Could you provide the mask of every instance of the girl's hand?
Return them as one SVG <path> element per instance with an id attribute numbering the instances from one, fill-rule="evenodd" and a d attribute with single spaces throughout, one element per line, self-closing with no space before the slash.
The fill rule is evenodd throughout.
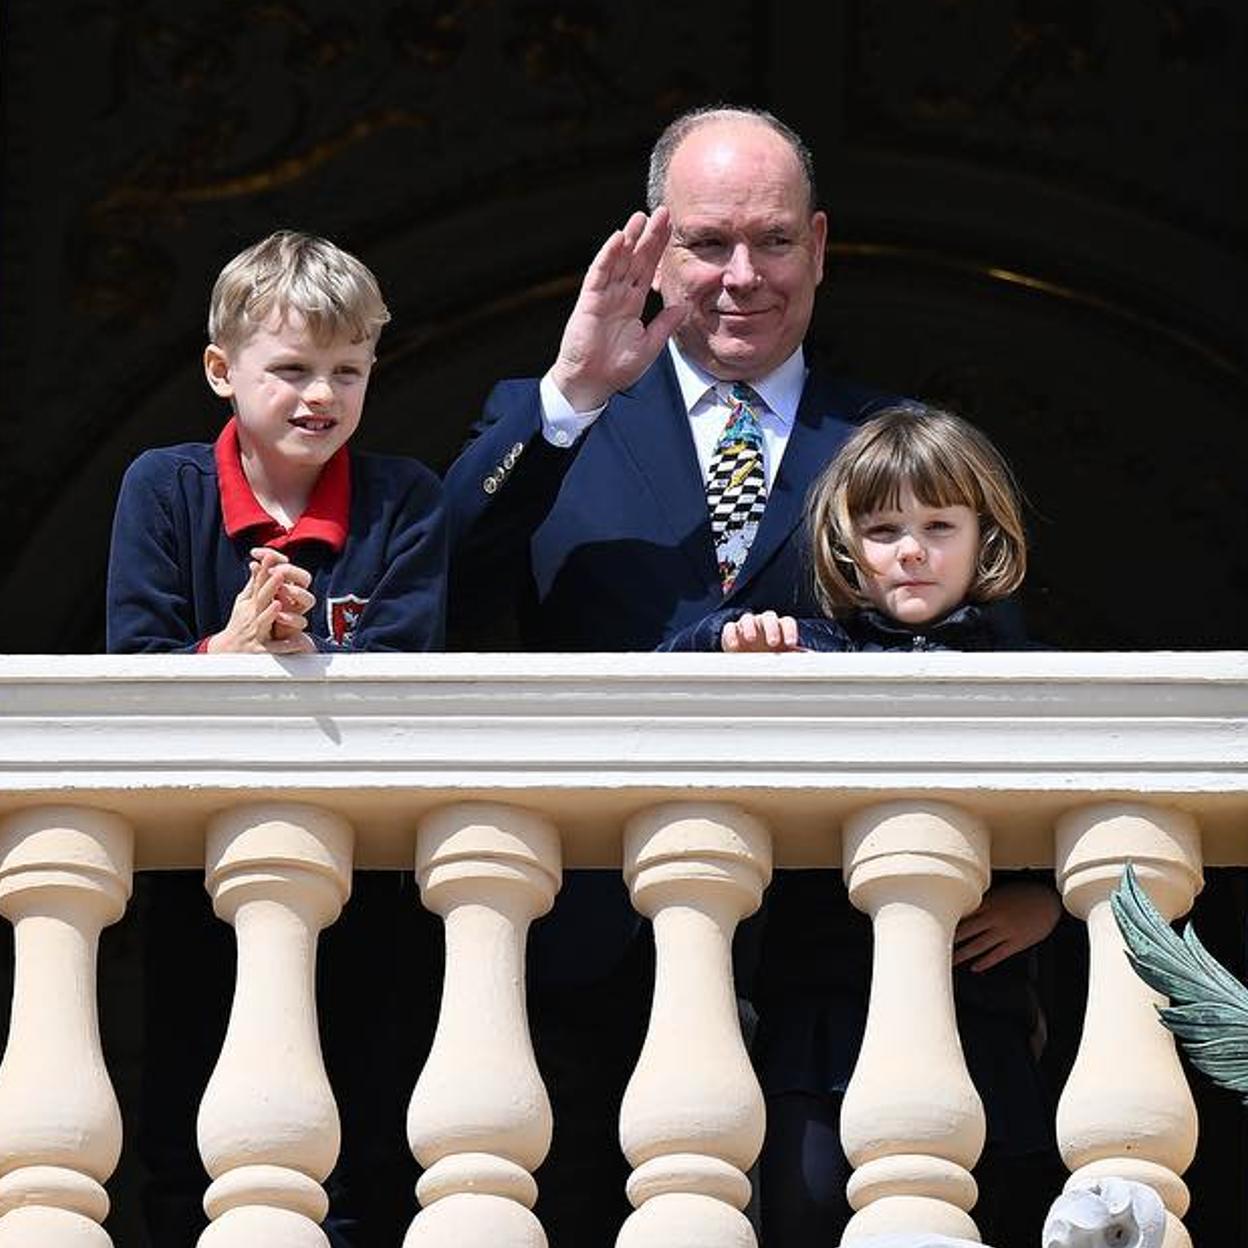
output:
<path id="1" fill-rule="evenodd" d="M 971 971 L 983 971 L 1045 939 L 1056 925 L 1062 909 L 1060 898 L 1051 886 L 1032 881 L 1008 881 L 988 890 L 979 908 L 960 921 L 955 932 L 953 961 L 955 965 L 970 962 Z"/>
<path id="2" fill-rule="evenodd" d="M 779 616 L 773 611 L 765 611 L 757 615 L 747 612 L 736 620 L 725 624 L 721 633 L 721 651 L 732 653 L 773 653 L 797 651 L 804 649 L 798 642 L 797 621 L 791 616 Z"/>

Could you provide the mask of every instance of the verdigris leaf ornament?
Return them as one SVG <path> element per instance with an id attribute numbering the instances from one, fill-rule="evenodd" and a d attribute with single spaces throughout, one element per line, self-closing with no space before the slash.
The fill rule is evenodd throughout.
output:
<path id="1" fill-rule="evenodd" d="M 1248 990 L 1205 950 L 1189 922 L 1180 939 L 1153 905 L 1128 862 L 1119 885 L 1111 896 L 1111 907 L 1128 948 L 1128 957 L 1135 971 L 1150 986 L 1169 997 L 1170 1005 L 1159 1010 L 1161 1021 L 1181 1040 L 1192 1063 L 1217 1083 L 1240 1094 L 1248 1104 Z"/>

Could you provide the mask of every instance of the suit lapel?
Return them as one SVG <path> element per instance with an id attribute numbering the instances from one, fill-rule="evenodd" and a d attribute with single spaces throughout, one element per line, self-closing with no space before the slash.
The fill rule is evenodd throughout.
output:
<path id="1" fill-rule="evenodd" d="M 814 479 L 844 441 L 860 417 L 863 395 L 855 388 L 837 386 L 812 370 L 807 380 L 793 427 L 756 536 L 732 592 L 725 601 L 730 603 L 739 597 L 803 520 L 807 494 Z"/>
<path id="2" fill-rule="evenodd" d="M 713 583 L 718 580 L 703 480 L 681 394 L 668 351 L 664 350 L 655 364 L 630 389 L 618 393 L 612 401 L 609 430 L 640 477 L 639 503 L 653 508 L 656 528 L 663 527 L 694 563 L 700 577 Z"/>

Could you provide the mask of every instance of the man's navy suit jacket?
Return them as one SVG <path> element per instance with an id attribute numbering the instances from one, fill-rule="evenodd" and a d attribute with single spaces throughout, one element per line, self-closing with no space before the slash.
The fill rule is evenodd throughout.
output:
<path id="1" fill-rule="evenodd" d="M 666 350 L 636 384 L 616 394 L 592 426 L 570 450 L 552 446 L 542 435 L 538 381 L 502 381 L 494 390 L 472 440 L 449 471 L 446 482 L 451 518 L 450 642 L 454 648 L 589 651 L 649 651 L 677 630 L 725 606 L 817 616 L 803 530 L 806 495 L 813 479 L 881 395 L 812 370 L 753 545 L 731 595 L 722 595 L 711 534 L 704 483 L 670 354 Z"/>

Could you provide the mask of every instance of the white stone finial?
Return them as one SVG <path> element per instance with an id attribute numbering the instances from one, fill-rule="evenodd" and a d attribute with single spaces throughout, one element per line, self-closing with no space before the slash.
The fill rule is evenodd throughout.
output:
<path id="1" fill-rule="evenodd" d="M 549 910 L 562 878 L 559 834 L 548 820 L 530 811 L 500 803 L 466 802 L 439 808 L 420 821 L 415 865 L 425 906 L 444 917 L 447 959 L 440 1012 L 432 1049 L 410 1100 L 407 1123 L 409 1145 L 425 1170 L 416 1188 L 422 1206 L 404 1238 L 404 1248 L 545 1248 L 546 1237 L 531 1209 L 538 1191 L 532 1175 L 550 1147 L 552 1114 L 530 1041 L 525 996 L 525 944 L 530 921 Z"/>
<path id="2" fill-rule="evenodd" d="M 736 923 L 757 908 L 771 871 L 771 838 L 761 823 L 740 809 L 724 803 L 690 802 L 659 805 L 631 820 L 625 832 L 625 873 L 636 908 L 653 920 L 656 949 L 655 993 L 645 1042 L 620 1110 L 621 1145 L 634 1168 L 626 1190 L 635 1209 L 620 1232 L 616 1248 L 755 1248 L 755 1234 L 742 1212 L 751 1192 L 746 1174 L 760 1151 L 764 1130 L 763 1097 L 742 1041 L 732 975 L 731 950 Z"/>
<path id="3" fill-rule="evenodd" d="M 844 871 L 852 903 L 873 917 L 874 952 L 868 1016 L 861 1052 L 842 1104 L 841 1137 L 846 1156 L 856 1168 L 846 1188 L 850 1205 L 857 1211 L 846 1228 L 844 1241 L 856 1243 L 873 1235 L 913 1231 L 976 1240 L 979 1234 L 969 1213 L 979 1194 L 971 1172 L 983 1146 L 986 1128 L 982 1104 L 965 1066 L 957 1029 L 952 987 L 952 944 L 957 921 L 976 907 L 989 880 L 989 836 L 979 820 L 947 803 L 915 799 L 883 803 L 857 812 L 844 829 Z"/>
<path id="4" fill-rule="evenodd" d="M 327 1248 L 329 1242 L 319 1226 L 329 1206 L 321 1184 L 337 1158 L 340 1137 L 337 1110 L 321 1056 L 315 996 L 316 945 L 320 930 L 336 919 L 350 891 L 353 832 L 344 819 L 319 807 L 293 802 L 268 802 L 237 806 L 215 817 L 207 830 L 206 881 L 217 914 L 234 925 L 237 943 L 237 971 L 234 997 L 224 1046 L 199 1108 L 198 1137 L 201 1156 L 212 1180 L 203 1207 L 213 1220 L 199 1239 L 200 1248 Z"/>
<path id="5" fill-rule="evenodd" d="M 1045 1221 L 1042 1238 L 1043 1248 L 1162 1248 L 1167 1230 L 1166 1209 L 1156 1191 L 1147 1184 L 1109 1177 L 1087 1185 L 1068 1188 L 1053 1204 Z"/>
<path id="6" fill-rule="evenodd" d="M 121 1115 L 101 1052 L 96 995 L 96 959 L 100 931 L 123 915 L 131 887 L 133 838 L 129 825 L 115 814 L 85 807 L 45 806 L 18 811 L 0 821 L 0 911 L 14 924 L 14 983 L 10 1029 L 0 1079 L 0 1248 L 111 1248 L 111 1239 L 101 1226 L 110 1204 L 103 1185 L 117 1164 L 122 1140 Z"/>

